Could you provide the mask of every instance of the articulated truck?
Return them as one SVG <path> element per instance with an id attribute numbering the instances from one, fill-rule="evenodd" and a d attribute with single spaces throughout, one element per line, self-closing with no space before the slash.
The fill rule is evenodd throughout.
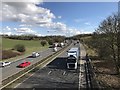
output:
<path id="1" fill-rule="evenodd" d="M 78 47 L 74 47 L 72 48 L 68 51 L 66 52 L 68 52 L 67 55 L 68 56 L 67 59 L 67 68 L 70 69 L 77 69 L 78 62 L 80 55 L 80 48 Z"/>

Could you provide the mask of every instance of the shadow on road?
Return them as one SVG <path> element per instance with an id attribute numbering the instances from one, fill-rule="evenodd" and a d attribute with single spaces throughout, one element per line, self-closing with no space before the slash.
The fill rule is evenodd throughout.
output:
<path id="1" fill-rule="evenodd" d="M 49 68 L 54 69 L 66 69 L 67 67 L 67 58 L 65 57 L 59 57 L 57 58 L 46 66 Z"/>
<path id="2" fill-rule="evenodd" d="M 26 58 L 35 58 L 33 56 L 29 56 Z"/>

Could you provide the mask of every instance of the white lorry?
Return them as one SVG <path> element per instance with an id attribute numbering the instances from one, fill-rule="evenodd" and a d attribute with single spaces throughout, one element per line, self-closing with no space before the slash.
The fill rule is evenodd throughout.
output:
<path id="1" fill-rule="evenodd" d="M 74 47 L 70 49 L 67 54 L 68 54 L 67 63 L 67 68 L 70 69 L 77 69 L 77 66 L 80 54 L 80 49 L 78 47 Z"/>

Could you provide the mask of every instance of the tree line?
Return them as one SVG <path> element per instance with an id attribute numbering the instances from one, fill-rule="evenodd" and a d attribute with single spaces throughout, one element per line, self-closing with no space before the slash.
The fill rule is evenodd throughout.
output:
<path id="1" fill-rule="evenodd" d="M 66 39 L 68 39 L 64 36 L 38 36 L 30 34 L 28 35 L 9 35 L 11 36 L 7 35 L 2 35 L 3 38 L 13 39 L 18 40 L 37 40 L 44 41 L 48 42 L 49 45 L 51 45 L 56 42 L 62 42 Z"/>

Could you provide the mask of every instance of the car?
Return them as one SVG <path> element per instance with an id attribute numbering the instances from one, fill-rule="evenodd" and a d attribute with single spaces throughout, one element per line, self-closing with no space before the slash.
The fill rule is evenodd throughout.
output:
<path id="1" fill-rule="evenodd" d="M 23 68 L 28 66 L 32 63 L 30 62 L 25 61 L 25 62 L 22 63 L 18 65 L 18 67 Z"/>
<path id="2" fill-rule="evenodd" d="M 34 58 L 39 56 L 41 55 L 37 52 L 33 52 L 32 54 L 32 58 L 33 56 Z"/>
<path id="3" fill-rule="evenodd" d="M 3 67 L 7 66 L 11 64 L 11 62 L 2 62 L 2 67 Z"/>
<path id="4" fill-rule="evenodd" d="M 57 52 L 57 47 L 53 48 L 53 51 L 56 52 Z"/>

